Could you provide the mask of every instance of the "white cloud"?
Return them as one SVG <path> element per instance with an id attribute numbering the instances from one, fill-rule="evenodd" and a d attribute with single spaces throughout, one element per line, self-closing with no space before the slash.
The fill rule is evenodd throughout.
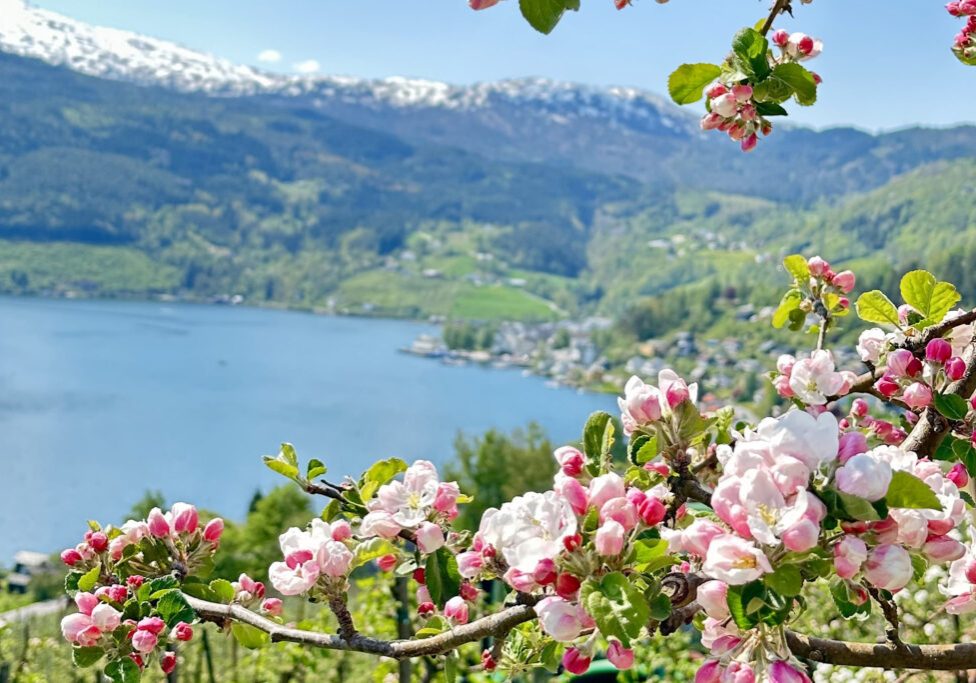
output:
<path id="1" fill-rule="evenodd" d="M 313 59 L 309 59 L 293 64 L 293 69 L 299 73 L 304 74 L 310 74 L 318 72 L 321 68 L 319 62 Z"/>
<path id="2" fill-rule="evenodd" d="M 282 55 L 279 51 L 272 49 L 265 49 L 258 53 L 257 57 L 258 61 L 265 63 L 276 63 L 282 60 Z"/>

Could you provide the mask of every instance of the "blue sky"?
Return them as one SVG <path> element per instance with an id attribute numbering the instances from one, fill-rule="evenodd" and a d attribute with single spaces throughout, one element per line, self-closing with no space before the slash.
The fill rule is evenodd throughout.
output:
<path id="1" fill-rule="evenodd" d="M 133 30 L 171 40 L 236 61 L 290 73 L 298 63 L 322 73 L 374 77 L 401 75 L 461 83 L 521 76 L 540 76 L 596 84 L 630 85 L 664 93 L 668 72 L 684 61 L 720 61 L 735 29 L 757 22 L 769 5 L 768 0 L 673 0 L 665 5 L 643 0 L 622 11 L 615 11 L 610 0 L 583 0 L 580 13 L 569 13 L 551 36 L 536 35 L 520 18 L 516 0 L 506 0 L 488 11 L 469 11 L 464 0 L 129 0 L 36 0 L 35 4 L 90 22 Z M 790 30 L 802 30 L 825 40 L 824 54 L 809 65 L 825 78 L 817 106 L 797 111 L 792 120 L 820 127 L 847 123 L 871 130 L 896 128 L 914 124 L 942 125 L 976 120 L 976 68 L 961 66 L 948 49 L 961 24 L 946 13 L 940 0 L 815 0 L 810 6 L 796 3 L 796 18 L 777 23 Z M 269 49 L 281 54 L 277 63 L 259 63 L 258 54 Z"/>

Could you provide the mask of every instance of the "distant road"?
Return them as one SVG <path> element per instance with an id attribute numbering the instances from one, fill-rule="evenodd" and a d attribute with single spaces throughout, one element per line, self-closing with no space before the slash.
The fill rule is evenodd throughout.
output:
<path id="1" fill-rule="evenodd" d="M 67 603 L 65 599 L 59 598 L 30 604 L 7 612 L 0 613 L 0 626 L 11 623 L 25 621 L 33 618 L 40 617 L 61 612 L 66 609 Z"/>

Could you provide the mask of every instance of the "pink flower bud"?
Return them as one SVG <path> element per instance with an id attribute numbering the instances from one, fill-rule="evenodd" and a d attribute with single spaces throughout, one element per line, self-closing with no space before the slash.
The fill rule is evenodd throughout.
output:
<path id="1" fill-rule="evenodd" d="M 625 497 L 620 497 L 609 500 L 605 503 L 600 510 L 599 518 L 602 523 L 611 520 L 618 522 L 626 531 L 632 530 L 636 525 L 638 521 L 637 507 Z"/>
<path id="2" fill-rule="evenodd" d="M 165 623 L 160 617 L 145 617 L 137 623 L 137 629 L 150 632 L 156 635 L 160 634 L 165 628 Z"/>
<path id="3" fill-rule="evenodd" d="M 564 547 L 568 552 L 572 552 L 579 548 L 582 544 L 583 540 L 581 535 L 577 533 L 563 538 L 563 543 Z"/>
<path id="4" fill-rule="evenodd" d="M 633 666 L 635 657 L 633 649 L 625 648 L 618 640 L 611 640 L 606 652 L 607 658 L 616 669 L 621 670 L 625 670 L 629 669 Z"/>
<path id="5" fill-rule="evenodd" d="M 966 368 L 965 360 L 957 356 L 949 359 L 945 364 L 945 369 L 946 375 L 950 381 L 956 381 L 960 379 L 964 376 Z"/>
<path id="6" fill-rule="evenodd" d="M 932 403 L 932 393 L 930 388 L 926 385 L 919 382 L 914 382 L 903 391 L 902 398 L 903 402 L 911 408 L 916 410 L 925 408 Z"/>
<path id="7" fill-rule="evenodd" d="M 840 290 L 842 293 L 846 294 L 850 292 L 854 289 L 856 281 L 855 274 L 849 270 L 844 270 L 834 276 L 832 282 L 833 286 Z"/>
<path id="8" fill-rule="evenodd" d="M 467 551 L 458 554 L 457 558 L 459 573 L 466 578 L 475 578 L 480 574 L 484 561 L 482 554 L 476 551 Z"/>
<path id="9" fill-rule="evenodd" d="M 480 594 L 480 590 L 470 583 L 468 581 L 461 584 L 459 591 L 460 597 L 469 602 L 473 602 L 477 600 Z"/>
<path id="10" fill-rule="evenodd" d="M 748 152 L 753 151 L 756 147 L 758 143 L 758 136 L 754 133 L 752 133 L 742 139 L 740 146 L 743 152 Z"/>
<path id="11" fill-rule="evenodd" d="M 497 667 L 497 663 L 494 658 L 490 650 L 485 650 L 483 651 L 481 659 L 482 665 L 483 670 L 487 672 L 493 672 Z"/>
<path id="12" fill-rule="evenodd" d="M 694 683 L 720 683 L 722 679 L 723 668 L 718 660 L 707 660 L 698 670 L 695 675 Z"/>
<path id="13" fill-rule="evenodd" d="M 868 443 L 864 434 L 858 431 L 851 431 L 841 435 L 839 442 L 838 458 L 841 465 L 854 456 L 868 451 Z"/>
<path id="14" fill-rule="evenodd" d="M 457 625 L 462 625 L 467 623 L 469 618 L 469 610 L 467 602 L 461 596 L 456 596 L 449 599 L 446 603 L 444 609 L 444 616 L 451 620 Z"/>
<path id="15" fill-rule="evenodd" d="M 104 552 L 108 547 L 109 543 L 108 538 L 103 532 L 91 532 L 86 535 L 86 539 L 91 549 L 98 553 Z"/>
<path id="16" fill-rule="evenodd" d="M 436 613 L 436 607 L 433 602 L 427 601 L 418 604 L 418 615 L 425 618 L 431 616 Z"/>
<path id="17" fill-rule="evenodd" d="M 133 648 L 140 653 L 148 653 L 154 650 L 158 643 L 158 638 L 157 634 L 151 631 L 143 629 L 138 629 L 133 632 L 131 640 Z"/>
<path id="18" fill-rule="evenodd" d="M 953 482 L 960 489 L 966 486 L 969 481 L 969 476 L 966 467 L 961 463 L 956 463 L 947 474 L 946 478 Z"/>
<path id="19" fill-rule="evenodd" d="M 429 554 L 434 552 L 443 546 L 445 542 L 443 531 L 439 525 L 429 522 L 423 522 L 416 531 L 415 536 L 417 545 L 421 552 L 425 554 Z"/>
<path id="20" fill-rule="evenodd" d="M 469 0 L 469 7 L 475 11 L 487 9 L 497 4 L 501 0 Z"/>
<path id="21" fill-rule="evenodd" d="M 556 592 L 559 596 L 567 600 L 571 600 L 575 598 L 581 585 L 580 579 L 568 573 L 562 573 L 557 578 L 555 586 Z"/>
<path id="22" fill-rule="evenodd" d="M 829 263 L 817 255 L 808 259 L 807 265 L 812 276 L 818 278 L 822 277 L 829 271 L 830 267 Z"/>
<path id="23" fill-rule="evenodd" d="M 885 375 L 874 384 L 874 388 L 885 398 L 889 398 L 893 396 L 898 392 L 900 388 L 897 382 L 892 377 Z"/>
<path id="24" fill-rule="evenodd" d="M 207 523 L 204 529 L 203 535 L 204 539 L 212 544 L 218 544 L 224 530 L 224 521 L 220 518 L 214 518 Z"/>
<path id="25" fill-rule="evenodd" d="M 193 630 L 190 624 L 183 622 L 179 622 L 174 628 L 174 634 L 177 640 L 186 642 L 191 640 L 193 636 Z"/>
<path id="26" fill-rule="evenodd" d="M 572 647 L 567 649 L 563 656 L 562 663 L 567 672 L 576 675 L 581 675 L 585 673 L 589 670 L 591 662 L 591 658 L 585 655 L 575 647 Z"/>
<path id="27" fill-rule="evenodd" d="M 582 473 L 585 463 L 585 457 L 578 449 L 570 446 L 565 446 L 558 449 L 554 452 L 554 456 L 563 473 L 570 477 L 577 477 Z"/>
<path id="28" fill-rule="evenodd" d="M 351 538 L 352 534 L 352 528 L 348 521 L 339 519 L 331 524 L 331 534 L 334 541 L 341 542 Z"/>
<path id="29" fill-rule="evenodd" d="M 797 46 L 799 52 L 803 55 L 810 55 L 814 50 L 815 43 L 813 38 L 805 35 L 798 41 Z"/>
<path id="30" fill-rule="evenodd" d="M 597 531 L 595 535 L 594 544 L 598 553 L 604 556 L 614 556 L 620 554 L 623 549 L 626 533 L 624 527 L 619 523 L 610 519 L 602 525 Z"/>
<path id="31" fill-rule="evenodd" d="M 948 341 L 942 338 L 935 338 L 928 342 L 925 352 L 926 356 L 926 360 L 936 363 L 945 363 L 952 355 L 952 346 Z"/>
<path id="32" fill-rule="evenodd" d="M 811 680 L 807 674 L 782 660 L 776 660 L 770 666 L 768 670 L 768 679 L 769 683 L 811 683 Z"/>
<path id="33" fill-rule="evenodd" d="M 907 349 L 896 349 L 887 355 L 887 363 L 888 371 L 895 377 L 912 377 L 918 374 L 922 368 L 920 361 Z"/>
<path id="34" fill-rule="evenodd" d="M 666 392 L 666 399 L 670 408 L 674 409 L 682 403 L 690 399 L 690 393 L 687 384 L 682 380 L 678 379 L 668 385 Z"/>
<path id="35" fill-rule="evenodd" d="M 617 474 L 612 472 L 594 478 L 589 485 L 589 498 L 590 505 L 600 508 L 608 501 L 614 498 L 624 497 L 626 493 L 624 479 Z"/>
<path id="36" fill-rule="evenodd" d="M 854 417 L 862 418 L 868 415 L 869 411 L 869 404 L 863 399 L 857 398 L 852 402 L 851 413 Z"/>
<path id="37" fill-rule="evenodd" d="M 663 520 L 667 512 L 666 508 L 662 502 L 653 496 L 647 496 L 637 507 L 637 511 L 640 518 L 643 523 L 648 526 L 655 526 Z"/>
<path id="38" fill-rule="evenodd" d="M 817 545 L 819 537 L 820 529 L 819 525 L 808 519 L 802 519 L 784 531 L 781 537 L 784 547 L 788 550 L 795 552 L 805 552 L 811 549 Z"/>
<path id="39" fill-rule="evenodd" d="M 870 553 L 864 567 L 865 578 L 876 587 L 891 591 L 901 590 L 912 578 L 913 570 L 909 553 L 901 545 L 887 544 L 875 547 Z"/>
<path id="40" fill-rule="evenodd" d="M 706 91 L 706 96 L 710 99 L 714 99 L 729 92 L 727 87 L 723 84 L 719 83 L 715 83 L 709 87 Z"/>
<path id="41" fill-rule="evenodd" d="M 170 524 L 159 508 L 153 508 L 148 515 L 147 520 L 150 534 L 158 538 L 164 538 L 170 535 L 171 531 Z"/>
<path id="42" fill-rule="evenodd" d="M 387 554 L 377 559 L 377 564 L 380 570 L 385 572 L 392 571 L 397 565 L 398 561 L 396 555 L 392 554 Z"/>
<path id="43" fill-rule="evenodd" d="M 63 551 L 60 556 L 62 562 L 67 566 L 72 567 L 83 561 L 82 555 L 75 548 L 70 548 Z"/>
<path id="44" fill-rule="evenodd" d="M 126 580 L 126 584 L 130 589 L 134 591 L 138 589 L 145 582 L 145 578 L 140 575 L 131 575 Z"/>
<path id="45" fill-rule="evenodd" d="M 771 37 L 773 43 L 777 46 L 781 48 L 785 47 L 789 41 L 789 33 L 783 29 L 779 29 L 774 32 Z"/>
<path id="46" fill-rule="evenodd" d="M 171 674 L 176 667 L 177 663 L 177 656 L 175 652 L 171 651 L 165 651 L 160 658 L 160 667 L 163 673 L 167 675 Z"/>
<path id="47" fill-rule="evenodd" d="M 171 509 L 171 514 L 173 530 L 177 533 L 184 533 L 189 534 L 194 532 L 198 525 L 198 512 L 194 506 L 186 503 L 175 503 Z"/>
<path id="48" fill-rule="evenodd" d="M 714 580 L 709 580 L 699 586 L 696 599 L 708 617 L 721 621 L 727 618 L 729 614 L 727 599 L 728 585 L 722 581 Z"/>
<path id="49" fill-rule="evenodd" d="M 835 569 L 839 577 L 846 579 L 852 579 L 860 570 L 861 566 L 867 558 L 867 547 L 863 540 L 855 536 L 847 535 L 833 547 Z"/>
<path id="50" fill-rule="evenodd" d="M 533 576 L 535 582 L 542 586 L 546 586 L 555 582 L 557 577 L 557 569 L 554 561 L 549 558 L 544 558 L 537 563 Z"/>
<path id="51" fill-rule="evenodd" d="M 732 93 L 738 103 L 743 104 L 747 102 L 752 98 L 753 92 L 753 88 L 748 85 L 735 85 L 732 89 Z"/>
<path id="52" fill-rule="evenodd" d="M 578 515 L 583 515 L 586 511 L 589 503 L 587 491 L 577 479 L 566 476 L 558 477 L 554 483 L 554 491 L 569 502 L 574 511 Z"/>
<path id="53" fill-rule="evenodd" d="M 271 616 L 280 616 L 283 612 L 283 601 L 278 598 L 266 598 L 261 605 L 261 610 Z"/>
<path id="54" fill-rule="evenodd" d="M 961 558 L 965 555 L 966 549 L 960 542 L 946 535 L 932 537 L 926 540 L 922 548 L 923 552 L 930 561 L 941 564 L 943 563 L 952 562 Z"/>

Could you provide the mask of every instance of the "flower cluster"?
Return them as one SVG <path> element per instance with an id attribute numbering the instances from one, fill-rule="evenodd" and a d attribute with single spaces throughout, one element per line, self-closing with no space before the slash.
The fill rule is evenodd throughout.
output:
<path id="1" fill-rule="evenodd" d="M 340 520 L 330 525 L 320 519 L 313 519 L 308 530 L 291 527 L 278 538 L 285 561 L 272 563 L 268 571 L 270 580 L 276 590 L 286 596 L 319 593 L 327 595 L 345 592 L 345 579 L 352 565 L 353 554 L 348 545 L 353 533 L 348 521 Z M 242 582 L 242 591 L 259 598 L 263 596 L 263 585 L 258 595 Z"/>
<path id="2" fill-rule="evenodd" d="M 771 94 L 765 79 L 777 66 L 802 62 L 816 57 L 822 50 L 822 42 L 802 33 L 790 34 L 783 30 L 777 30 L 771 35 L 772 43 L 780 50 L 778 55 L 764 46 L 764 54 L 754 58 L 762 61 L 759 66 L 746 59 L 750 67 L 747 74 L 737 67 L 724 71 L 719 81 L 706 88 L 706 113 L 701 120 L 701 130 L 716 130 L 726 133 L 730 139 L 739 142 L 743 151 L 752 151 L 757 145 L 760 134 L 766 137 L 772 130 L 772 124 L 766 117 L 785 113 L 776 101 L 779 97 Z M 811 85 L 813 89 L 822 82 L 819 76 L 810 71 Z M 783 100 L 787 99 L 793 92 L 788 90 Z"/>
<path id="3" fill-rule="evenodd" d="M 968 65 L 976 65 L 976 2 L 972 0 L 955 0 L 945 5 L 948 12 L 955 17 L 968 17 L 966 24 L 960 32 L 955 37 L 952 50 L 959 60 Z"/>
<path id="4" fill-rule="evenodd" d="M 105 656 L 118 666 L 141 671 L 156 653 L 163 673 L 169 673 L 177 666 L 176 654 L 159 647 L 169 640 L 186 641 L 191 639 L 193 613 L 181 598 L 172 598 L 159 612 L 147 614 L 145 610 L 175 588 L 181 579 L 209 570 L 224 529 L 224 521 L 217 517 L 202 525 L 196 507 L 186 503 L 175 503 L 168 512 L 153 508 L 145 520 L 130 520 L 118 527 L 91 524 L 81 543 L 62 552 L 61 559 L 70 570 L 66 583 L 79 611 L 65 617 L 61 624 L 62 635 L 70 644 L 98 657 Z"/>
<path id="5" fill-rule="evenodd" d="M 428 461 L 418 460 L 406 470 L 402 481 L 395 480 L 380 486 L 376 497 L 367 503 L 368 512 L 363 519 L 360 532 L 363 537 L 377 536 L 388 539 L 396 538 L 402 531 L 412 532 L 422 553 L 433 553 L 444 544 L 446 539 L 441 526 L 457 517 L 460 492 L 457 482 L 440 482 L 435 466 Z"/>
<path id="6" fill-rule="evenodd" d="M 832 353 L 827 350 L 815 350 L 809 357 L 798 360 L 790 354 L 782 354 L 777 361 L 778 374 L 773 377 L 774 386 L 778 394 L 785 398 L 795 398 L 805 404 L 813 406 L 824 406 L 831 398 L 847 395 L 857 378 L 856 374 L 848 370 L 837 371 Z"/>

